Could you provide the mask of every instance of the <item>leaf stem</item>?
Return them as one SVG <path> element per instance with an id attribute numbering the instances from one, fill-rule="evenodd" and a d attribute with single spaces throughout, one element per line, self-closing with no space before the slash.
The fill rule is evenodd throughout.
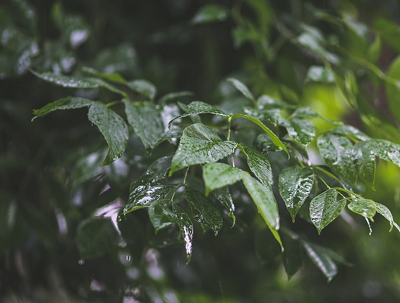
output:
<path id="1" fill-rule="evenodd" d="M 349 190 L 343 188 L 337 187 L 333 187 L 333 189 L 334 189 L 348 193 L 350 195 L 356 196 L 356 197 L 360 199 L 363 198 L 359 195 Z"/>
<path id="2" fill-rule="evenodd" d="M 117 104 L 121 103 L 121 100 L 115 100 L 117 101 L 113 101 L 111 102 L 106 104 L 106 107 L 110 107 Z"/>
<path id="3" fill-rule="evenodd" d="M 327 171 L 326 170 L 319 167 L 320 166 L 312 165 L 313 168 L 315 168 L 324 173 L 335 180 L 344 187 L 346 186 L 335 176 L 331 173 Z"/>

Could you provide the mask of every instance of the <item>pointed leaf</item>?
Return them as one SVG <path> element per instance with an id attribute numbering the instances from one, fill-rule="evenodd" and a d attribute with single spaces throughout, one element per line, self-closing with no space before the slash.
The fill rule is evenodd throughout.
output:
<path id="1" fill-rule="evenodd" d="M 316 227 L 319 233 L 337 217 L 338 217 L 346 205 L 346 200 L 344 199 L 337 200 L 337 191 L 334 189 L 330 189 L 317 196 L 311 201 L 310 206 L 310 217 L 312 222 Z"/>
<path id="2" fill-rule="evenodd" d="M 172 210 L 168 208 L 168 204 L 169 200 L 158 200 L 151 204 L 148 210 L 149 217 L 152 224 L 155 229 L 156 233 L 161 229 L 165 228 L 175 223 L 175 215 Z"/>
<path id="3" fill-rule="evenodd" d="M 126 84 L 126 81 L 120 74 L 116 73 L 104 73 L 100 72 L 95 69 L 88 67 L 83 67 L 82 70 L 83 71 L 94 76 L 102 78 L 102 79 L 116 83 L 122 84 Z"/>
<path id="4" fill-rule="evenodd" d="M 208 4 L 200 8 L 198 12 L 196 14 L 191 21 L 194 24 L 199 24 L 215 22 L 223 21 L 227 19 L 228 15 L 228 10 L 225 8 L 219 5 L 212 4 Z"/>
<path id="5" fill-rule="evenodd" d="M 101 219 L 94 219 L 90 218 L 83 221 L 78 227 L 76 239 L 75 238 L 79 253 L 82 259 L 95 258 L 103 255 L 109 252 L 115 248 L 113 247 L 117 247 L 118 241 L 118 234 L 114 228 L 111 220 Z"/>
<path id="6" fill-rule="evenodd" d="M 363 143 L 365 148 L 371 151 L 378 157 L 386 161 L 391 162 L 398 166 L 400 166 L 400 145 L 389 141 L 377 139 L 373 139 L 367 141 Z"/>
<path id="7" fill-rule="evenodd" d="M 259 120 L 263 121 L 267 121 L 272 124 L 277 125 L 279 121 L 280 115 L 280 109 L 271 109 L 263 110 L 251 108 L 245 108 L 244 110 L 245 114 L 253 117 Z"/>
<path id="8" fill-rule="evenodd" d="M 213 191 L 213 194 L 216 199 L 221 203 L 228 212 L 228 216 L 233 219 L 233 223 L 232 228 L 235 224 L 236 219 L 234 214 L 235 208 L 235 206 L 233 202 L 231 194 L 230 194 L 228 186 L 227 186 L 220 188 Z"/>
<path id="9" fill-rule="evenodd" d="M 46 72 L 47 73 L 39 73 L 32 71 L 31 71 L 34 75 L 46 81 L 63 87 L 78 88 L 96 88 L 100 87 L 100 84 L 88 79 L 80 77 L 73 77 Z"/>
<path id="10" fill-rule="evenodd" d="M 221 229 L 223 224 L 223 220 L 220 214 L 218 209 L 213 202 L 204 197 L 204 195 L 198 191 L 187 186 L 186 187 L 184 193 L 184 197 L 189 204 L 193 213 L 194 219 L 198 222 L 204 224 L 205 228 L 209 228 L 215 232 L 217 232 Z"/>
<path id="11" fill-rule="evenodd" d="M 139 137 L 144 145 L 147 152 L 149 153 L 161 142 L 165 139 L 164 132 L 165 134 L 165 127 L 160 112 L 153 103 L 145 101 L 141 103 L 135 102 L 135 103 L 127 99 L 123 99 L 125 106 L 125 110 L 129 124 L 132 126 L 135 132 Z"/>
<path id="12" fill-rule="evenodd" d="M 282 259 L 285 270 L 289 280 L 296 274 L 301 267 L 303 263 L 303 250 L 301 245 L 299 241 L 295 240 L 288 236 L 284 236 L 282 239 L 285 249 L 282 255 Z"/>
<path id="13" fill-rule="evenodd" d="M 328 282 L 332 280 L 336 275 L 338 271 L 337 266 L 334 261 L 333 261 L 329 252 L 327 249 L 318 245 L 309 243 L 302 241 L 303 246 L 307 254 L 311 260 L 322 272 L 328 280 Z"/>
<path id="14" fill-rule="evenodd" d="M 261 215 L 274 236 L 281 246 L 282 250 L 283 248 L 282 243 L 279 235 L 277 231 L 280 226 L 279 217 L 278 206 L 273 193 L 272 189 L 270 185 L 263 185 L 258 181 L 249 175 L 245 175 L 243 181 L 246 188 L 257 207 L 258 211 Z"/>
<path id="15" fill-rule="evenodd" d="M 177 170 L 193 165 L 215 162 L 233 153 L 237 145 L 237 143 L 230 141 L 222 141 L 218 135 L 210 128 L 203 124 L 197 123 L 185 128 L 180 143 L 172 161 L 172 166 L 170 171 L 170 175 Z"/>
<path id="16" fill-rule="evenodd" d="M 272 185 L 273 181 L 272 177 L 272 171 L 270 163 L 266 157 L 261 153 L 257 150 L 251 147 L 243 145 L 240 149 L 246 154 L 247 158 L 247 162 L 250 169 L 254 174 L 261 182 L 262 184 L 267 185 Z"/>
<path id="17" fill-rule="evenodd" d="M 230 82 L 235 86 L 236 90 L 237 89 L 248 99 L 252 101 L 254 101 L 255 100 L 252 94 L 245 84 L 238 80 L 233 78 L 230 78 L 226 80 Z"/>
<path id="18" fill-rule="evenodd" d="M 180 107 L 186 111 L 186 113 L 176 117 L 170 121 L 169 122 L 169 126 L 175 120 L 181 118 L 193 115 L 206 114 L 210 114 L 228 117 L 229 115 L 225 113 L 213 106 L 204 102 L 200 101 L 194 101 L 187 105 L 186 105 L 179 102 L 178 103 Z"/>
<path id="19" fill-rule="evenodd" d="M 113 162 L 122 156 L 125 150 L 126 145 L 128 140 L 128 129 L 126 124 L 124 120 L 112 110 L 108 108 L 103 104 L 99 103 L 95 103 L 89 108 L 88 117 L 90 121 L 98 127 L 100 131 L 103 135 L 107 143 L 109 148 L 108 153 L 105 160 L 103 161 L 102 166 L 107 165 Z"/>
<path id="20" fill-rule="evenodd" d="M 350 125 L 344 125 L 335 128 L 329 131 L 336 133 L 336 134 L 340 134 L 348 137 L 357 139 L 363 141 L 369 140 L 370 138 L 365 134 L 356 128 Z"/>
<path id="21" fill-rule="evenodd" d="M 257 101 L 259 111 L 260 110 L 269 110 L 282 109 L 288 107 L 288 105 L 281 101 L 276 100 L 267 95 L 263 95 L 259 97 Z"/>
<path id="22" fill-rule="evenodd" d="M 179 227 L 181 235 L 183 239 L 185 244 L 185 248 L 187 259 L 187 263 L 190 262 L 191 257 L 193 248 L 193 224 L 190 218 L 186 212 L 183 209 L 176 205 L 173 205 L 172 209 L 175 215 L 175 220 Z"/>
<path id="23" fill-rule="evenodd" d="M 153 84 L 148 81 L 144 80 L 135 80 L 127 83 L 127 86 L 134 91 L 152 100 L 155 98 L 157 92 L 156 88 Z"/>
<path id="24" fill-rule="evenodd" d="M 287 130 L 288 134 L 292 139 L 294 141 L 306 147 L 312 142 L 315 136 L 315 131 L 314 124 L 310 121 L 304 119 L 294 118 L 290 120 L 285 120 L 287 119 L 280 118 L 279 124 L 284 126 Z"/>
<path id="25" fill-rule="evenodd" d="M 151 164 L 147 169 L 145 173 L 138 179 L 133 182 L 130 186 L 130 191 L 133 191 L 136 187 L 140 186 L 144 186 L 148 184 L 148 183 L 153 184 L 157 184 L 159 183 L 166 178 L 166 175 L 171 166 L 171 162 L 172 158 L 173 157 L 167 156 L 158 159 Z"/>
<path id="26" fill-rule="evenodd" d="M 354 163 L 353 147 L 351 142 L 348 138 L 338 135 L 326 133 L 318 138 L 318 146 L 321 155 L 325 162 L 333 171 L 352 183 L 355 183 L 357 179 L 357 172 L 356 167 Z"/>
<path id="27" fill-rule="evenodd" d="M 372 222 L 376 212 L 376 205 L 374 201 L 369 199 L 358 199 L 354 198 L 351 203 L 348 204 L 348 208 L 353 212 L 371 220 Z"/>
<path id="28" fill-rule="evenodd" d="M 375 203 L 376 205 L 376 211 L 389 221 L 390 225 L 390 231 L 392 230 L 393 226 L 394 225 L 398 230 L 400 233 L 400 227 L 394 222 L 393 217 L 390 210 L 384 205 L 379 203 Z"/>
<path id="29" fill-rule="evenodd" d="M 353 152 L 354 158 L 356 165 L 359 178 L 365 182 L 369 187 L 374 188 L 375 175 L 376 169 L 376 162 L 375 158 L 376 156 L 373 150 L 366 148 L 366 144 L 364 142 L 360 142 L 355 144 L 353 148 Z"/>
<path id="30" fill-rule="evenodd" d="M 313 172 L 310 168 L 290 167 L 282 171 L 279 177 L 279 184 L 278 186 L 280 194 L 291 216 L 293 222 L 295 221 L 295 217 L 307 198 L 310 194 L 313 186 L 315 177 Z"/>
<path id="31" fill-rule="evenodd" d="M 89 99 L 81 98 L 66 97 L 53 102 L 48 104 L 41 108 L 33 111 L 34 115 L 36 115 L 37 116 L 32 119 L 32 121 L 37 118 L 40 117 L 57 110 L 63 110 L 76 109 L 86 107 L 88 107 L 95 103 L 95 102 Z"/>
<path id="32" fill-rule="evenodd" d="M 233 167 L 227 164 L 221 163 L 208 163 L 203 168 L 203 178 L 205 183 L 206 191 L 206 196 L 208 196 L 210 192 L 228 185 L 234 184 L 238 181 L 243 179 L 245 173 L 241 169 Z"/>

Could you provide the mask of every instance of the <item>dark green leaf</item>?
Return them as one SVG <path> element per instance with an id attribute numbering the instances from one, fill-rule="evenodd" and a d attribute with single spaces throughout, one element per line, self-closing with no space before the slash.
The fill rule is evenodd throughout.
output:
<path id="1" fill-rule="evenodd" d="M 32 71 L 31 71 L 34 75 L 46 81 L 63 87 L 76 88 L 97 88 L 101 86 L 99 83 L 92 80 L 80 77 L 73 77 L 51 73 L 40 73 L 42 74 Z"/>
<path id="2" fill-rule="evenodd" d="M 384 18 L 380 17 L 381 18 L 376 18 L 374 21 L 374 26 L 375 28 L 385 41 L 393 48 L 397 51 L 400 51 L 400 42 L 398 38 L 400 34 L 400 26 L 396 23 Z"/>
<path id="3" fill-rule="evenodd" d="M 269 135 L 265 133 L 262 133 L 257 136 L 256 141 L 255 143 L 257 148 L 263 152 L 267 152 L 271 151 L 274 152 L 282 150 L 276 146 Z"/>
<path id="4" fill-rule="evenodd" d="M 394 225 L 400 233 L 400 227 L 394 222 L 393 217 L 390 210 L 384 205 L 379 203 L 375 203 L 376 205 L 376 211 L 389 221 L 390 225 L 390 232 L 392 229 Z"/>
<path id="5" fill-rule="evenodd" d="M 269 96 L 265 95 L 263 95 L 259 97 L 257 101 L 258 107 L 258 109 L 262 110 L 266 110 L 281 109 L 288 107 L 289 106 L 281 101 L 279 101 L 274 99 Z"/>
<path id="6" fill-rule="evenodd" d="M 175 214 L 168 207 L 169 200 L 158 200 L 151 204 L 148 210 L 149 217 L 152 224 L 155 229 L 156 232 L 175 223 Z"/>
<path id="7" fill-rule="evenodd" d="M 153 103 L 145 101 L 140 103 L 130 101 L 126 99 L 122 99 L 125 105 L 125 110 L 129 124 L 132 126 L 135 132 L 139 137 L 144 145 L 147 152 L 149 153 L 161 142 L 165 139 L 164 133 L 165 131 L 165 127 L 160 112 Z"/>
<path id="8" fill-rule="evenodd" d="M 289 280 L 296 274 L 301 267 L 303 263 L 303 250 L 301 245 L 298 241 L 293 239 L 289 236 L 284 235 L 282 239 L 285 249 L 282 255 L 282 259 L 285 270 Z"/>
<path id="9" fill-rule="evenodd" d="M 287 130 L 288 134 L 292 139 L 294 141 L 300 144 L 306 148 L 308 144 L 312 142 L 315 136 L 315 131 L 314 124 L 310 121 L 304 119 L 294 118 L 290 120 L 286 120 L 280 117 L 280 124 L 284 126 Z"/>
<path id="10" fill-rule="evenodd" d="M 272 177 L 272 171 L 270 163 L 266 157 L 261 153 L 257 150 L 251 147 L 243 145 L 240 149 L 246 154 L 247 158 L 247 162 L 250 169 L 254 174 L 261 182 L 262 184 L 267 185 L 272 185 L 273 181 Z"/>
<path id="11" fill-rule="evenodd" d="M 219 5 L 212 4 L 208 4 L 200 8 L 198 12 L 196 14 L 191 21 L 194 24 L 199 24 L 217 22 L 226 20 L 228 16 L 228 10 L 225 8 Z"/>
<path id="12" fill-rule="evenodd" d="M 202 223 L 205 227 L 210 229 L 217 233 L 221 229 L 223 224 L 223 220 L 216 205 L 211 201 L 204 197 L 204 195 L 198 191 L 187 186 L 186 187 L 184 193 L 184 197 L 189 204 L 193 214 L 194 218 L 197 222 Z"/>
<path id="13" fill-rule="evenodd" d="M 103 104 L 99 103 L 95 103 L 89 108 L 88 117 L 90 121 L 98 127 L 100 131 L 103 135 L 107 143 L 109 148 L 108 153 L 105 159 L 102 164 L 103 166 L 111 163 L 121 157 L 125 150 L 126 145 L 128 140 L 128 129 L 126 124 L 124 120 L 112 110 L 108 108 Z"/>
<path id="14" fill-rule="evenodd" d="M 262 185 L 259 181 L 248 175 L 244 175 L 243 182 L 246 188 L 253 200 L 257 207 L 258 211 L 261 215 L 277 241 L 278 241 L 282 248 L 283 249 L 282 243 L 279 235 L 277 231 L 280 226 L 279 217 L 278 206 L 273 193 L 272 189 L 270 185 Z"/>
<path id="15" fill-rule="evenodd" d="M 334 83 L 335 78 L 334 77 L 332 70 L 324 68 L 325 67 L 319 66 L 311 66 L 308 70 L 305 80 L 307 82 L 313 82 L 330 83 Z"/>
<path id="16" fill-rule="evenodd" d="M 235 183 L 238 181 L 243 179 L 245 173 L 241 169 L 233 167 L 227 164 L 221 163 L 208 163 L 203 168 L 203 177 L 206 189 L 206 197 L 211 192 L 215 190 Z"/>
<path id="17" fill-rule="evenodd" d="M 308 167 L 304 168 L 296 167 L 289 167 L 282 171 L 279 177 L 279 191 L 282 198 L 291 216 L 293 222 L 295 221 L 295 217 L 307 198 L 310 194 L 314 183 L 314 174 L 312 170 Z"/>
<path id="18" fill-rule="evenodd" d="M 376 162 L 375 158 L 376 156 L 373 150 L 367 148 L 365 142 L 360 142 L 355 144 L 353 148 L 353 152 L 359 178 L 365 182 L 370 187 L 374 188 L 375 175 L 376 169 Z"/>
<path id="19" fill-rule="evenodd" d="M 277 125 L 279 121 L 280 115 L 280 109 L 272 109 L 264 110 L 248 108 L 245 108 L 244 112 L 248 115 L 260 120 L 265 121 L 267 121 L 272 124 Z"/>
<path id="20" fill-rule="evenodd" d="M 374 140 L 370 140 L 363 143 L 364 148 L 369 150 L 373 152 L 376 156 L 386 161 L 393 163 L 398 166 L 400 166 L 400 145 L 389 141 L 377 139 L 372 139 Z"/>
<path id="21" fill-rule="evenodd" d="M 342 199 L 338 200 L 337 197 L 338 192 L 334 189 L 330 189 L 315 197 L 310 204 L 310 217 L 312 222 L 316 227 L 319 233 L 336 218 L 338 217 L 346 205 L 346 200 Z"/>
<path id="22" fill-rule="evenodd" d="M 193 245 L 192 240 L 193 242 L 193 224 L 190 218 L 187 213 L 178 206 L 177 205 L 173 205 L 172 209 L 175 215 L 175 220 L 179 227 L 181 235 L 185 243 L 185 249 L 187 257 L 187 263 L 190 261 L 192 253 Z"/>
<path id="23" fill-rule="evenodd" d="M 235 224 L 236 219 L 234 214 L 235 208 L 235 206 L 233 202 L 231 194 L 230 194 L 228 186 L 227 186 L 220 188 L 213 191 L 213 194 L 216 199 L 221 203 L 228 212 L 228 216 L 233 219 L 233 227 Z"/>
<path id="24" fill-rule="evenodd" d="M 172 166 L 170 171 L 170 175 L 177 170 L 193 165 L 215 162 L 233 153 L 237 145 L 235 142 L 229 141 L 222 141 L 218 135 L 210 128 L 203 124 L 197 123 L 185 128 L 180 143 L 172 161 Z"/>
<path id="25" fill-rule="evenodd" d="M 83 221 L 78 227 L 76 239 L 76 242 L 81 258 L 85 259 L 98 257 L 103 255 L 113 250 L 117 246 L 118 242 L 118 234 L 114 228 L 111 220 L 90 218 Z"/>
<path id="26" fill-rule="evenodd" d="M 309 243 L 302 241 L 303 246 L 307 254 L 311 260 L 322 272 L 328 280 L 328 282 L 332 280 L 336 275 L 338 271 L 337 266 L 333 260 L 331 256 L 330 251 L 325 248 L 318 245 Z"/>
<path id="27" fill-rule="evenodd" d="M 318 146 L 321 155 L 325 162 L 333 171 L 352 183 L 355 183 L 357 179 L 357 172 L 356 167 L 354 163 L 353 147 L 351 142 L 348 138 L 338 135 L 326 133 L 318 138 Z"/>
<path id="28" fill-rule="evenodd" d="M 96 70 L 92 68 L 88 67 L 83 67 L 82 70 L 87 73 L 103 79 L 106 80 L 116 83 L 122 84 L 126 84 L 126 81 L 120 74 L 116 73 L 103 73 Z"/>
<path id="29" fill-rule="evenodd" d="M 135 80 L 127 83 L 127 86 L 134 91 L 152 100 L 155 98 L 156 94 L 156 87 L 151 83 L 145 80 Z"/>
<path id="30" fill-rule="evenodd" d="M 86 107 L 88 107 L 95 103 L 94 101 L 88 99 L 82 98 L 80 98 L 66 97 L 53 102 L 46 105 L 40 109 L 34 110 L 33 113 L 37 116 L 33 118 L 32 121 L 38 117 L 42 116 L 57 110 L 63 110 L 76 109 Z"/>
<path id="31" fill-rule="evenodd" d="M 350 125 L 343 125 L 330 130 L 332 132 L 346 136 L 352 139 L 354 138 L 363 141 L 365 141 L 370 139 L 368 136 L 356 128 Z"/>
<path id="32" fill-rule="evenodd" d="M 281 250 L 279 245 L 271 233 L 268 229 L 263 229 L 257 233 L 255 240 L 255 246 L 257 255 L 262 262 L 270 262 L 270 261 L 281 253 Z"/>
<path id="33" fill-rule="evenodd" d="M 238 80 L 233 78 L 230 78 L 226 80 L 230 82 L 244 95 L 244 96 L 250 100 L 254 101 L 255 100 L 252 94 L 245 84 L 244 84 Z"/>
<path id="34" fill-rule="evenodd" d="M 375 216 L 376 212 L 376 206 L 375 202 L 369 199 L 359 198 L 361 199 L 353 198 L 351 203 L 348 204 L 348 208 L 353 212 L 360 215 L 373 221 L 373 217 Z"/>

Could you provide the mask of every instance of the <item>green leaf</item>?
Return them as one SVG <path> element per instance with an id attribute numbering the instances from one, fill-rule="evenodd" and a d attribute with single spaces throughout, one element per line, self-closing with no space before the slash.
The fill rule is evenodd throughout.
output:
<path id="1" fill-rule="evenodd" d="M 145 207 L 149 207 L 153 203 L 165 199 L 168 194 L 172 191 L 177 189 L 177 185 L 166 185 L 156 184 L 146 183 L 148 184 L 138 186 L 134 188 L 130 191 L 129 198 L 127 204 L 124 209 L 124 213 L 128 213 Z"/>
<path id="2" fill-rule="evenodd" d="M 156 233 L 161 229 L 165 228 L 175 223 L 175 215 L 172 210 L 168 208 L 168 206 L 169 200 L 159 200 L 152 203 L 149 207 L 148 212 L 150 220 L 152 224 L 155 229 Z"/>
<path id="3" fill-rule="evenodd" d="M 266 157 L 261 153 L 257 150 L 251 147 L 243 145 L 238 147 L 246 154 L 247 158 L 247 163 L 250 169 L 254 174 L 261 182 L 262 184 L 267 185 L 272 185 L 273 181 L 272 171 L 270 163 Z"/>
<path id="4" fill-rule="evenodd" d="M 260 121 L 257 119 L 253 117 L 243 114 L 234 114 L 232 117 L 232 119 L 241 118 L 243 118 L 251 121 L 256 124 L 264 130 L 271 138 L 273 143 L 278 147 L 282 149 L 289 155 L 288 151 L 286 147 L 280 139 L 276 136 L 274 132 L 273 132 Z"/>
<path id="5" fill-rule="evenodd" d="M 326 164 L 335 172 L 350 182 L 355 183 L 357 179 L 357 172 L 356 167 L 354 163 L 353 147 L 351 142 L 348 138 L 338 135 L 327 133 L 325 133 L 318 138 L 318 146 L 321 155 Z"/>
<path id="6" fill-rule="evenodd" d="M 195 220 L 216 233 L 221 229 L 223 224 L 223 220 L 216 205 L 211 201 L 204 197 L 204 195 L 198 191 L 188 186 L 185 187 L 184 196 L 185 200 L 189 203 L 191 209 Z"/>
<path id="7" fill-rule="evenodd" d="M 237 143 L 230 141 L 222 141 L 218 135 L 210 128 L 203 124 L 197 123 L 185 128 L 180 143 L 172 161 L 172 166 L 170 171 L 170 175 L 180 169 L 193 165 L 215 162 L 233 153 L 237 145 Z"/>
<path id="8" fill-rule="evenodd" d="M 369 46 L 368 51 L 368 59 L 373 63 L 377 63 L 378 60 L 381 54 L 382 46 L 381 38 L 378 34 L 377 36 L 376 34 L 374 42 Z"/>
<path id="9" fill-rule="evenodd" d="M 34 75 L 41 79 L 59 86 L 73 88 L 97 88 L 101 86 L 100 84 L 92 80 L 80 77 L 73 77 L 46 72 L 47 73 L 38 73 L 34 71 L 31 71 Z"/>
<path id="10" fill-rule="evenodd" d="M 353 212 L 371 220 L 372 222 L 376 212 L 376 206 L 375 202 L 369 199 L 360 198 L 362 199 L 353 198 L 351 203 L 348 204 L 348 208 Z"/>
<path id="11" fill-rule="evenodd" d="M 179 102 L 178 103 L 180 107 L 186 111 L 186 113 L 176 117 L 170 121 L 169 120 L 169 125 L 172 125 L 171 124 L 174 120 L 193 115 L 206 114 L 210 114 L 228 117 L 229 115 L 225 113 L 213 106 L 204 102 L 200 101 L 194 101 L 187 105 L 186 105 Z"/>
<path id="12" fill-rule="evenodd" d="M 249 108 L 245 108 L 244 110 L 245 114 L 253 117 L 259 120 L 263 121 L 267 121 L 272 124 L 277 125 L 279 121 L 280 117 L 280 109 L 272 109 L 264 110 Z"/>
<path id="13" fill-rule="evenodd" d="M 380 17 L 381 18 L 376 18 L 374 21 L 374 27 L 386 42 L 394 49 L 399 52 L 400 50 L 400 42 L 398 38 L 400 34 L 400 26 L 396 23 L 387 19 Z"/>
<path id="14" fill-rule="evenodd" d="M 316 227 L 319 233 L 336 218 L 338 217 L 346 205 L 346 200 L 344 199 L 337 200 L 337 191 L 334 189 L 330 189 L 315 197 L 310 204 L 310 217 L 312 222 Z"/>
<path id="15" fill-rule="evenodd" d="M 236 90 L 237 89 L 248 99 L 252 101 L 254 101 L 255 100 L 252 94 L 245 84 L 244 84 L 238 80 L 233 78 L 230 78 L 226 80 L 230 82 L 235 86 Z"/>
<path id="16" fill-rule="evenodd" d="M 208 197 L 209 193 L 215 190 L 235 183 L 238 181 L 243 179 L 245 172 L 238 168 L 233 167 L 227 164 L 221 163 L 210 163 L 203 166 L 203 177 L 206 189 L 205 194 Z"/>
<path id="17" fill-rule="evenodd" d="M 321 246 L 314 244 L 309 243 L 302 241 L 303 246 L 307 254 L 313 263 L 318 267 L 328 280 L 328 282 L 332 280 L 336 275 L 338 271 L 337 266 L 332 258 L 331 251 Z"/>
<path id="18" fill-rule="evenodd" d="M 54 111 L 59 110 L 63 110 L 76 109 L 86 107 L 88 107 L 95 103 L 94 101 L 87 99 L 83 98 L 79 98 L 67 97 L 55 101 L 46 105 L 43 107 L 39 109 L 33 110 L 33 114 L 37 116 L 32 119 L 32 121 L 41 116 L 43 116 Z"/>
<path id="19" fill-rule="evenodd" d="M 314 124 L 310 121 L 303 119 L 295 118 L 288 120 L 281 118 L 279 124 L 284 126 L 287 130 L 288 134 L 292 139 L 294 141 L 300 144 L 305 148 L 312 142 L 315 136 L 315 131 Z"/>
<path id="20" fill-rule="evenodd" d="M 386 161 L 393 163 L 398 166 L 400 167 L 400 145 L 389 141 L 378 139 L 373 139 L 362 143 L 364 148 L 369 150 L 373 152 L 376 156 Z"/>
<path id="21" fill-rule="evenodd" d="M 388 231 L 391 231 L 393 227 L 393 225 L 396 227 L 399 232 L 400 232 L 400 228 L 394 221 L 391 212 L 385 205 L 378 203 L 375 202 L 376 206 L 376 211 L 380 214 L 387 220 L 389 221 L 390 225 L 390 230 Z"/>
<path id="22" fill-rule="evenodd" d="M 391 112 L 395 118 L 399 121 L 400 121 L 400 56 L 395 59 L 394 61 L 389 68 L 387 76 L 397 81 L 396 86 L 394 83 L 386 81 L 386 89 L 387 99 Z"/>
<path id="23" fill-rule="evenodd" d="M 312 82 L 329 83 L 334 83 L 335 78 L 333 73 L 332 70 L 324 68 L 325 67 L 319 66 L 311 66 L 308 70 L 306 75 L 305 82 Z"/>
<path id="24" fill-rule="evenodd" d="M 126 99 L 123 99 L 125 110 L 129 124 L 132 126 L 135 132 L 139 137 L 144 145 L 147 152 L 149 153 L 160 143 L 165 139 L 164 132 L 165 134 L 165 127 L 160 112 L 153 103 L 146 101 L 140 103 L 131 101 Z"/>
<path id="25" fill-rule="evenodd" d="M 208 4 L 200 8 L 192 19 L 191 22 L 194 24 L 200 24 L 216 22 L 224 21 L 227 19 L 228 15 L 228 10 L 225 8 L 219 5 L 212 4 Z"/>
<path id="26" fill-rule="evenodd" d="M 228 186 L 227 186 L 220 188 L 213 191 L 213 194 L 216 199 L 221 203 L 228 212 L 228 216 L 233 220 L 232 228 L 235 224 L 236 220 L 234 213 L 235 209 L 235 206 L 233 202 L 231 194 L 230 194 Z"/>
<path id="27" fill-rule="evenodd" d="M 184 241 L 185 245 L 185 249 L 187 257 L 187 263 L 190 262 L 191 257 L 193 248 L 193 224 L 190 218 L 187 213 L 178 206 L 173 204 L 172 208 L 173 212 L 175 215 L 175 220 L 179 227 L 181 235 Z"/>
<path id="28" fill-rule="evenodd" d="M 89 80 L 93 82 L 93 83 L 97 83 L 99 86 L 100 87 L 104 88 L 110 91 L 111 92 L 118 94 L 122 95 L 120 96 L 128 97 L 127 94 L 113 85 L 109 83 L 102 80 L 103 79 L 93 78 L 87 78 L 87 80 Z"/>
<path id="29" fill-rule="evenodd" d="M 258 109 L 262 110 L 266 110 L 281 109 L 288 107 L 289 106 L 281 101 L 276 100 L 271 97 L 266 95 L 263 95 L 259 97 L 257 101 L 258 107 Z"/>
<path id="30" fill-rule="evenodd" d="M 304 168 L 296 167 L 289 167 L 282 171 L 279 177 L 279 184 L 278 186 L 280 194 L 291 216 L 293 222 L 295 221 L 295 217 L 307 198 L 310 194 L 314 183 L 314 172 L 308 167 Z"/>
<path id="31" fill-rule="evenodd" d="M 83 71 L 94 76 L 102 78 L 102 79 L 110 81 L 116 83 L 122 84 L 126 84 L 126 81 L 120 74 L 116 73 L 104 73 L 100 72 L 95 69 L 88 67 L 83 67 L 82 70 Z"/>
<path id="32" fill-rule="evenodd" d="M 367 148 L 365 142 L 360 142 L 355 144 L 353 148 L 354 159 L 356 164 L 358 176 L 362 180 L 369 186 L 374 189 L 375 174 L 376 170 L 376 162 L 375 158 L 376 156 L 373 150 Z"/>
<path id="33" fill-rule="evenodd" d="M 135 80 L 127 83 L 127 86 L 134 91 L 150 99 L 150 100 L 154 100 L 154 99 L 156 95 L 156 88 L 153 84 L 148 81 L 144 80 Z"/>
<path id="34" fill-rule="evenodd" d="M 350 125 L 343 125 L 330 130 L 331 132 L 349 137 L 351 139 L 355 139 L 363 141 L 369 140 L 371 138 L 356 128 Z"/>
<path id="35" fill-rule="evenodd" d="M 144 186 L 150 183 L 151 184 L 157 184 L 164 180 L 166 177 L 167 173 L 171 166 L 171 162 L 172 158 L 173 157 L 167 156 L 158 159 L 151 164 L 143 175 L 132 183 L 130 187 L 130 191 L 134 190 L 136 187 L 140 186 Z"/>
<path id="36" fill-rule="evenodd" d="M 172 100 L 181 98 L 191 96 L 193 95 L 193 92 L 187 91 L 183 91 L 181 92 L 177 92 L 169 93 L 160 98 L 158 102 L 159 102 L 159 104 L 163 105 Z"/>
<path id="37" fill-rule="evenodd" d="M 318 118 L 322 119 L 331 124 L 336 125 L 343 125 L 343 123 L 341 122 L 333 121 L 329 119 L 325 118 L 321 116 L 315 111 L 312 109 L 308 107 L 298 107 L 294 112 L 291 117 L 292 119 L 295 118 L 304 118 L 309 119 Z"/>
<path id="38" fill-rule="evenodd" d="M 281 253 L 281 250 L 279 245 L 276 241 L 271 233 L 268 229 L 263 229 L 256 234 L 255 243 L 255 247 L 257 255 L 262 262 L 264 263 L 272 261 L 273 259 Z"/>
<path id="39" fill-rule="evenodd" d="M 108 153 L 105 159 L 102 164 L 102 166 L 110 164 L 116 160 L 121 157 L 125 150 L 127 144 L 128 138 L 128 129 L 126 124 L 124 120 L 112 110 L 108 108 L 103 104 L 99 103 L 96 103 L 89 107 L 88 117 L 90 121 L 98 127 L 100 131 L 103 135 L 107 143 L 109 148 Z"/>
<path id="40" fill-rule="evenodd" d="M 285 270 L 289 280 L 296 274 L 301 267 L 303 263 L 303 250 L 301 245 L 299 241 L 295 240 L 290 237 L 285 235 L 282 239 L 285 249 L 282 255 L 282 259 Z"/>
<path id="41" fill-rule="evenodd" d="M 78 227 L 76 239 L 76 243 L 78 248 L 79 253 L 82 259 L 85 259 L 99 257 L 113 250 L 117 246 L 118 242 L 118 234 L 114 228 L 111 220 L 90 218 L 83 221 Z"/>
<path id="42" fill-rule="evenodd" d="M 262 185 L 259 181 L 248 175 L 244 175 L 243 182 L 246 188 L 253 200 L 257 207 L 258 211 L 261 215 L 274 236 L 281 246 L 283 251 L 283 248 L 281 240 L 277 230 L 279 230 L 280 225 L 279 218 L 278 206 L 273 193 L 272 189 L 270 185 Z"/>

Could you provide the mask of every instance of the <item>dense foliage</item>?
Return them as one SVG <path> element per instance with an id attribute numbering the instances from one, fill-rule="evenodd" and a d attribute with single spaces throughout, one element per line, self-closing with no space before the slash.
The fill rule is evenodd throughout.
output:
<path id="1" fill-rule="evenodd" d="M 0 299 L 13 303 L 13 298 L 35 302 L 61 301 L 136 302 L 266 302 L 336 302 L 397 301 L 400 269 L 394 258 L 399 251 L 398 236 L 384 229 L 400 229 L 393 219 L 400 216 L 395 205 L 400 162 L 399 110 L 400 92 L 399 26 L 393 18 L 400 9 L 396 1 L 371 2 L 367 1 L 283 2 L 248 0 L 189 3 L 184 1 L 117 1 L 111 5 L 107 1 L 35 4 L 22 0 L 8 0 L 0 5 L 0 96 L 1 100 L 0 141 L 0 250 L 1 270 Z M 377 232 L 372 232 L 375 219 Z"/>

